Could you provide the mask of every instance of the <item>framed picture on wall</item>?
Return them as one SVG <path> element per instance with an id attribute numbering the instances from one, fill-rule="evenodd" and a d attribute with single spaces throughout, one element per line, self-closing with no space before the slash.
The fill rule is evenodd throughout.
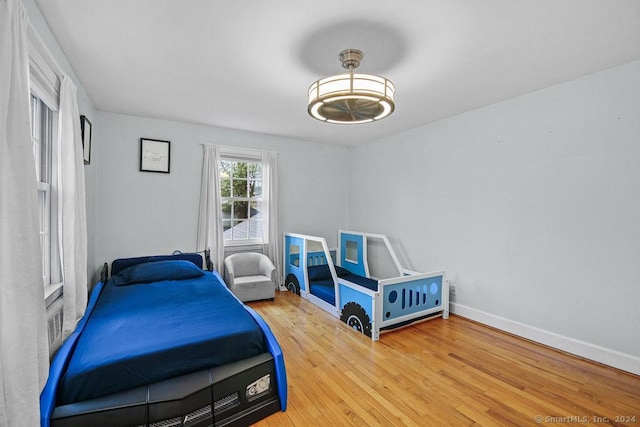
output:
<path id="1" fill-rule="evenodd" d="M 170 141 L 144 138 L 140 138 L 140 171 L 166 173 L 170 173 Z"/>
<path id="2" fill-rule="evenodd" d="M 90 164 L 91 148 L 92 125 L 88 118 L 84 115 L 80 115 L 81 125 L 81 130 L 83 150 L 83 154 L 84 164 Z"/>

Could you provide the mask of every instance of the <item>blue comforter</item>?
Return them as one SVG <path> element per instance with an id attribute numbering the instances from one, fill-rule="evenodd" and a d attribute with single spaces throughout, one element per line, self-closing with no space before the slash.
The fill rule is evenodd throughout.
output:
<path id="1" fill-rule="evenodd" d="M 239 301 L 229 292 L 217 273 L 206 273 L 200 277 L 177 280 L 165 280 L 116 286 L 112 278 L 105 286 L 78 341 L 61 386 L 58 404 L 66 404 L 102 396 L 196 371 L 225 364 L 257 355 L 267 351 L 261 329 Z"/>

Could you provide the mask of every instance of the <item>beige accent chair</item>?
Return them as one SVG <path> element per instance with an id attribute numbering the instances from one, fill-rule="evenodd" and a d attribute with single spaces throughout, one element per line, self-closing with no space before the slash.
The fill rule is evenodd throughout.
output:
<path id="1" fill-rule="evenodd" d="M 254 252 L 242 252 L 227 256 L 224 261 L 224 278 L 225 282 L 231 291 L 242 301 L 251 301 L 269 299 L 273 300 L 275 296 L 276 279 L 275 274 L 275 267 L 270 259 L 265 255 Z"/>

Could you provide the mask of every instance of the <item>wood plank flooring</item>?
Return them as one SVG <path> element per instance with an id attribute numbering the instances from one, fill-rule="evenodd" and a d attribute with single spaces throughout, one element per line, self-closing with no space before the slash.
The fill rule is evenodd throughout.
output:
<path id="1" fill-rule="evenodd" d="M 283 349 L 288 380 L 288 408 L 259 422 L 257 426 L 439 426 L 452 425 L 515 426 L 568 424 L 575 425 L 640 425 L 640 377 L 569 355 L 501 332 L 456 316 L 446 320 L 439 318 L 383 334 L 377 343 L 351 330 L 342 322 L 300 297 L 288 292 L 277 292 L 275 301 L 249 303 L 269 324 Z"/>

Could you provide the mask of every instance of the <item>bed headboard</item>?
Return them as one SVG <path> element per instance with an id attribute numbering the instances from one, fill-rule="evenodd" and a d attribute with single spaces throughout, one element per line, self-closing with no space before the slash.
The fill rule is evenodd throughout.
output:
<path id="1" fill-rule="evenodd" d="M 184 260 L 189 261 L 201 268 L 203 265 L 203 260 L 201 254 L 197 253 L 179 253 L 172 255 L 159 255 L 139 257 L 117 259 L 112 262 L 111 273 L 112 276 L 129 267 L 142 263 L 171 260 Z"/>

